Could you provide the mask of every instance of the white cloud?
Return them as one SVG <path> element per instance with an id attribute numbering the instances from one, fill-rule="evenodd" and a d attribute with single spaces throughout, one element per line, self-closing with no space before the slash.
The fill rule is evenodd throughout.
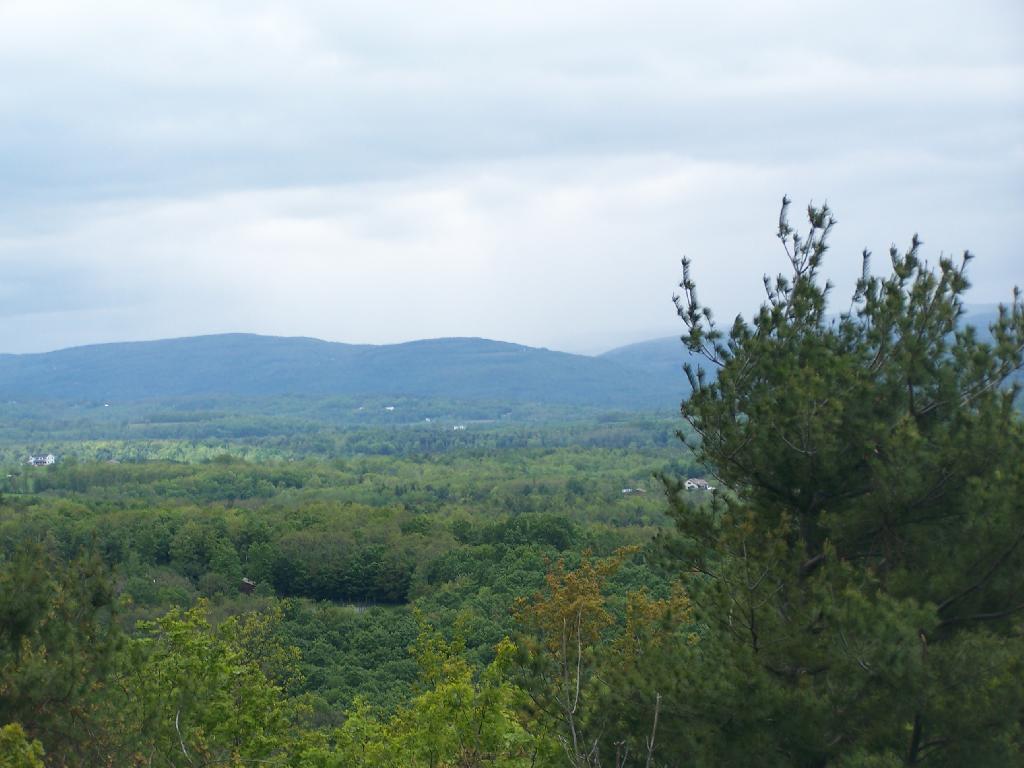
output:
<path id="1" fill-rule="evenodd" d="M 976 249 L 977 300 L 1002 299 L 1007 282 L 1020 281 L 1024 105 L 1024 9 L 1011 0 L 971 4 L 806 2 L 438 3 L 199 2 L 91 4 L 16 0 L 0 5 L 0 258 L 4 315 L 0 350 L 38 349 L 88 341 L 241 330 L 377 342 L 458 333 L 585 349 L 675 329 L 669 299 L 682 253 L 694 256 L 706 298 L 726 314 L 757 305 L 761 273 L 781 268 L 771 226 L 783 191 L 802 201 L 827 195 L 840 215 L 834 256 L 841 284 L 856 272 L 856 255 L 865 244 L 880 254 L 916 229 L 938 250 Z"/>
<path id="2" fill-rule="evenodd" d="M 694 259 L 704 298 L 726 318 L 760 303 L 760 273 L 785 267 L 772 233 L 780 189 L 794 182 L 804 189 L 819 185 L 818 169 L 700 163 L 670 156 L 502 163 L 394 182 L 218 194 L 187 200 L 108 203 L 76 213 L 66 231 L 0 246 L 0 252 L 17 252 L 22 285 L 42 301 L 8 294 L 9 315 L 67 310 L 63 321 L 48 320 L 52 331 L 39 337 L 26 331 L 35 320 L 8 317 L 0 344 L 11 351 L 54 346 L 53 322 L 65 344 L 239 330 L 380 344 L 425 336 L 480 335 L 560 348 L 588 350 L 676 329 L 669 300 L 684 251 Z M 865 166 L 831 169 L 842 198 L 860 202 L 838 210 L 840 221 L 830 272 L 844 293 L 857 273 L 859 249 L 866 245 L 884 254 L 890 240 L 908 240 L 916 219 L 928 243 L 941 244 L 962 222 L 952 228 L 942 223 L 949 211 L 888 210 L 900 194 L 879 194 Z M 996 242 L 969 243 L 988 257 L 980 273 L 1001 290 L 1005 285 L 1004 269 L 1016 266 L 997 241 L 1012 234 L 1016 221 L 970 215 Z M 946 242 L 946 251 L 966 244 Z"/>

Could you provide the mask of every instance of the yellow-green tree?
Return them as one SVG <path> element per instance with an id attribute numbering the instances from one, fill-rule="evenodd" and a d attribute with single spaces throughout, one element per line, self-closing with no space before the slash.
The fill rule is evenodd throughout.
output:
<path id="1" fill-rule="evenodd" d="M 549 753 L 545 758 L 553 764 L 584 768 L 664 765 L 661 756 L 669 753 L 662 745 L 660 725 L 666 682 L 649 665 L 667 657 L 677 664 L 697 640 L 691 631 L 692 613 L 689 599 L 677 585 L 666 598 L 656 599 L 641 591 L 628 594 L 622 614 L 617 616 L 609 604 L 608 581 L 619 570 L 628 551 L 599 560 L 585 554 L 577 568 L 569 571 L 561 560 L 545 575 L 545 588 L 517 607 L 522 634 L 518 639 L 519 684 L 530 694 L 529 720 L 548 730 L 562 749 L 559 760 Z"/>
<path id="2" fill-rule="evenodd" d="M 44 749 L 38 741 L 28 738 L 19 724 L 13 723 L 0 727 L 0 768 L 43 768 Z"/>
<path id="3" fill-rule="evenodd" d="M 447 641 L 423 622 L 413 652 L 419 664 L 422 690 L 390 718 L 380 719 L 362 699 L 347 714 L 346 722 L 333 736 L 333 746 L 321 745 L 307 749 L 301 757 L 311 765 L 326 768 L 485 768 L 527 768 L 538 765 L 537 755 L 543 748 L 543 740 L 527 730 L 520 718 L 526 695 L 509 681 L 509 671 L 515 649 L 507 639 L 498 644 L 495 659 L 477 674 L 465 659 L 461 641 Z"/>
<path id="4" fill-rule="evenodd" d="M 238 643 L 237 627 L 220 632 L 211 627 L 206 616 L 206 603 L 202 602 L 186 612 L 176 608 L 161 618 L 140 625 L 141 636 L 133 645 L 134 661 L 121 683 L 129 693 L 131 708 L 126 714 L 126 724 L 134 724 L 141 734 L 135 751 L 159 756 L 160 764 L 178 766 L 286 765 L 301 735 L 293 720 L 294 713 L 279 687 L 269 680 L 250 651 Z"/>

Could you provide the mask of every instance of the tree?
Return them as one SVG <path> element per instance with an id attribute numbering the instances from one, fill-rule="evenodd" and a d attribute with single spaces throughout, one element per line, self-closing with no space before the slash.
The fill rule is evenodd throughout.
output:
<path id="1" fill-rule="evenodd" d="M 139 623 L 138 629 L 145 635 L 132 644 L 137 659 L 120 682 L 129 693 L 132 710 L 126 713 L 141 733 L 139 752 L 161 756 L 162 764 L 184 766 L 285 765 L 299 735 L 292 721 L 294 713 L 291 702 L 285 700 L 281 689 L 267 678 L 255 653 L 261 648 L 259 628 L 251 617 L 245 623 L 230 619 L 218 633 L 209 625 L 205 600 L 186 612 L 176 608 L 155 621 Z M 280 649 L 270 649 L 276 658 Z"/>
<path id="2" fill-rule="evenodd" d="M 789 261 L 790 275 L 764 280 L 767 299 L 750 324 L 738 316 L 726 334 L 716 325 L 711 311 L 699 303 L 688 259 L 676 304 L 688 350 L 703 355 L 714 375 L 686 367 L 693 389 L 681 412 L 694 431 L 696 456 L 726 489 L 710 508 L 698 508 L 670 483 L 679 535 L 664 542 L 664 556 L 686 571 L 698 618 L 707 625 L 706 668 L 692 695 L 703 700 L 693 728 L 707 737 L 695 747 L 710 764 L 723 764 L 756 750 L 762 765 L 1005 765 L 1021 760 L 1024 690 L 1019 681 L 1024 662 L 1024 425 L 1014 405 L 1019 386 L 1010 378 L 1023 362 L 1024 309 L 1017 291 L 987 333 L 960 326 L 970 253 L 957 260 L 941 256 L 935 269 L 923 260 L 917 235 L 906 252 L 890 249 L 891 275 L 873 276 L 867 251 L 849 310 L 832 318 L 827 312 L 831 286 L 819 274 L 835 219 L 827 206 L 807 208 L 809 230 L 803 237 L 790 226 L 784 198 L 777 230 Z"/>
<path id="3" fill-rule="evenodd" d="M 120 736 L 109 732 L 105 725 L 119 705 L 118 691 L 109 683 L 119 664 L 124 641 L 114 614 L 113 579 L 98 557 L 83 555 L 70 562 L 63 562 L 41 545 L 25 542 L 9 561 L 0 560 L 0 724 L 19 724 L 4 732 L 4 745 L 23 764 L 35 758 L 40 742 L 54 765 L 88 765 L 101 763 L 101 757 L 113 754 L 119 749 Z M 25 744 L 15 748 L 19 738 L 27 733 Z"/>
<path id="4" fill-rule="evenodd" d="M 510 683 L 508 671 L 514 654 L 513 644 L 506 638 L 497 645 L 495 659 L 477 675 L 465 658 L 462 641 L 448 642 L 421 620 L 418 637 L 412 651 L 418 663 L 423 690 L 386 721 L 379 719 L 365 700 L 359 698 L 347 713 L 345 723 L 334 735 L 332 747 L 312 746 L 302 753 L 303 765 L 355 768 L 405 768 L 415 766 L 434 768 L 525 768 L 536 765 L 541 742 L 525 730 L 518 717 L 526 695 Z"/>
<path id="5" fill-rule="evenodd" d="M 663 685 L 672 685 L 670 676 L 665 676 L 665 659 L 677 668 L 696 638 L 684 630 L 692 623 L 690 600 L 677 588 L 665 599 L 653 599 L 641 590 L 626 596 L 624 616 L 616 617 L 607 602 L 607 582 L 621 567 L 627 550 L 620 550 L 614 557 L 597 561 L 585 553 L 578 568 L 569 572 L 560 560 L 545 576 L 545 589 L 518 604 L 518 619 L 523 632 L 518 641 L 521 686 L 530 694 L 530 721 L 551 729 L 563 752 L 566 765 L 576 768 L 663 766 L 674 748 L 663 745 Z"/>
<path id="6" fill-rule="evenodd" d="M 19 724 L 8 724 L 0 728 L 0 768 L 44 768 L 43 758 L 44 751 L 39 741 L 29 740 Z"/>
<path id="7" fill-rule="evenodd" d="M 606 606 L 602 590 L 607 579 L 621 564 L 621 556 L 604 562 L 585 557 L 576 571 L 567 571 L 561 561 L 545 576 L 546 589 L 529 601 L 520 601 L 518 620 L 526 631 L 520 639 L 522 678 L 525 688 L 531 692 L 534 719 L 548 719 L 556 724 L 558 737 L 571 768 L 585 768 L 600 765 L 602 718 L 593 705 L 595 673 L 600 655 L 599 644 L 602 633 L 615 621 Z"/>
<path id="8" fill-rule="evenodd" d="M 422 624 L 414 651 L 425 690 L 399 711 L 389 725 L 400 758 L 395 765 L 451 766 L 461 768 L 524 768 L 535 763 L 537 744 L 519 722 L 517 715 L 523 706 L 523 693 L 509 682 L 508 673 L 514 650 L 510 641 L 503 639 L 496 648 L 495 659 L 474 678 L 474 670 L 465 659 L 461 641 L 447 642 L 435 631 Z"/>

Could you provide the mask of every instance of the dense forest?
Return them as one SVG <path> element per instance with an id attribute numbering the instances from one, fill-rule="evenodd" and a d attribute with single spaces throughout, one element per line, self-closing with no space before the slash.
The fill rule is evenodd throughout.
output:
<path id="1" fill-rule="evenodd" d="M 875 278 L 866 265 L 847 314 L 826 314 L 829 287 L 818 275 L 833 222 L 828 208 L 810 208 L 806 235 L 791 229 L 784 206 L 778 233 L 790 256 L 791 274 L 766 283 L 767 301 L 752 319 L 722 330 L 699 301 L 688 263 L 677 302 L 690 387 L 680 418 L 588 408 L 414 399 L 375 402 L 364 422 L 365 400 L 315 397 L 181 399 L 131 404 L 5 404 L 1 456 L 7 468 L 0 504 L 0 766 L 570 767 L 1014 765 L 1024 752 L 1024 431 L 1013 377 L 1024 355 L 1024 306 L 1017 297 L 982 334 L 962 322 L 968 258 L 926 266 L 916 237 L 907 251 L 892 250 L 890 275 Z M 59 458 L 50 466 L 25 466 L 25 455 L 44 451 Z"/>

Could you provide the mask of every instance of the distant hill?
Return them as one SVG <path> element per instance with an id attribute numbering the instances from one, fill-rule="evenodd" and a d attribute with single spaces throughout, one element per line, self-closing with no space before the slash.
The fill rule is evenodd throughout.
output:
<path id="1" fill-rule="evenodd" d="M 678 337 L 656 339 L 621 347 L 594 357 L 477 338 L 447 338 L 388 345 L 352 345 L 299 337 L 276 337 L 247 334 L 227 334 L 152 341 L 91 345 L 38 354 L 0 355 L 0 399 L 6 401 L 129 402 L 174 398 L 217 397 L 269 398 L 281 395 L 438 398 L 450 401 L 513 402 L 635 410 L 675 410 L 690 388 L 681 367 L 686 360 L 713 373 L 713 367 L 703 358 L 689 354 Z M 974 307 L 964 321 L 979 327 L 983 339 L 995 312 L 988 307 Z"/>
<path id="2" fill-rule="evenodd" d="M 306 338 L 287 338 L 242 334 L 228 334 L 155 341 L 92 345 L 39 354 L 0 355 L 0 397 L 6 400 L 127 401 L 194 396 L 353 395 L 440 397 L 456 400 L 480 400 L 569 404 L 631 409 L 675 408 L 679 389 L 643 366 L 637 368 L 609 357 L 589 357 L 476 338 L 449 338 L 390 345 L 351 345 Z"/>
<path id="3" fill-rule="evenodd" d="M 694 355 L 687 350 L 679 337 L 675 336 L 636 343 L 614 349 L 600 355 L 601 359 L 617 363 L 622 366 L 643 372 L 650 380 L 659 382 L 671 388 L 675 397 L 676 405 L 691 390 L 683 369 L 684 363 L 689 362 L 695 369 L 701 367 L 708 369 L 714 368 L 706 359 L 698 355 Z"/>

